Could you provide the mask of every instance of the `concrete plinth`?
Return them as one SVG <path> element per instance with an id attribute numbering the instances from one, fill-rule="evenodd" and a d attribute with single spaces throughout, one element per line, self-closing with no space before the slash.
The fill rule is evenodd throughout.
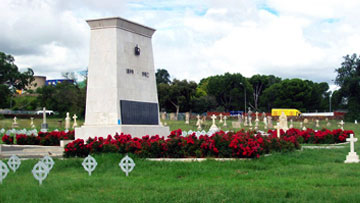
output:
<path id="1" fill-rule="evenodd" d="M 349 153 L 346 158 L 345 163 L 359 163 L 360 161 L 359 162 L 359 157 L 356 152 L 349 152 Z"/>
<path id="2" fill-rule="evenodd" d="M 136 137 L 141 138 L 142 136 L 151 135 L 149 136 L 156 135 L 167 137 L 170 134 L 169 129 L 169 127 L 165 127 L 157 125 L 119 125 L 115 126 L 83 126 L 79 128 L 75 128 L 75 139 L 82 139 L 87 140 L 90 136 L 91 138 L 98 137 L 102 137 L 106 138 L 109 134 L 113 136 L 117 133 L 121 134 L 119 133 L 129 134 L 133 137 Z"/>

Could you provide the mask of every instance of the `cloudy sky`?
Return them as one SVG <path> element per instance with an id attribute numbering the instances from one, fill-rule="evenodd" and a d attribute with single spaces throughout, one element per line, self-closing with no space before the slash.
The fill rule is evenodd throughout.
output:
<path id="1" fill-rule="evenodd" d="M 334 71 L 340 64 L 344 55 L 360 52 L 360 0 L 205 0 L 201 1 L 187 0 L 153 0 L 149 1 L 123 0 L 1 0 L 0 9 L 0 51 L 15 56 L 16 63 L 20 68 L 31 67 L 37 75 L 44 75 L 50 78 L 61 78 L 61 72 L 86 70 L 88 61 L 90 29 L 84 20 L 97 18 L 119 16 L 157 29 L 153 37 L 155 68 L 166 68 L 173 78 L 193 80 L 198 82 L 202 78 L 212 75 L 238 72 L 248 77 L 257 74 L 271 74 L 285 78 L 300 78 L 332 83 L 336 75 Z"/>

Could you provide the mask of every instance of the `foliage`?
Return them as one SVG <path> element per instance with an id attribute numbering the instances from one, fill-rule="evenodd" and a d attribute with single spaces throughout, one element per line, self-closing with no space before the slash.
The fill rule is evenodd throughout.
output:
<path id="1" fill-rule="evenodd" d="M 223 74 L 225 75 L 218 75 L 209 77 L 207 83 L 206 90 L 208 94 L 215 97 L 217 102 L 219 106 L 223 106 L 226 111 L 238 109 L 243 109 L 245 104 L 244 103 L 245 98 L 244 89 L 249 96 L 252 91 L 251 86 L 247 79 L 239 73 L 232 74 L 228 73 Z"/>
<path id="2" fill-rule="evenodd" d="M 2 98 L 0 100 L 0 108 L 7 108 L 9 103 L 9 100 L 11 96 L 11 94 L 14 94 L 16 90 L 21 90 L 26 88 L 34 79 L 33 74 L 34 76 L 34 74 L 33 70 L 29 68 L 24 72 L 20 72 L 18 68 L 15 64 L 14 62 L 15 60 L 13 56 L 0 52 L 0 94 Z M 5 89 L 8 88 L 8 90 Z"/>
<path id="3" fill-rule="evenodd" d="M 328 96 L 326 97 L 329 86 L 325 83 L 314 83 L 310 81 L 298 79 L 286 79 L 278 83 L 272 85 L 263 92 L 262 103 L 263 106 L 267 106 L 267 111 L 269 111 L 273 108 L 296 108 L 303 112 L 307 110 L 327 110 L 327 108 L 321 106 L 323 100 L 328 101 Z"/>
<path id="4" fill-rule="evenodd" d="M 84 117 L 85 111 L 86 92 L 86 88 L 80 88 L 76 85 L 71 83 L 61 83 L 54 86 L 50 85 L 37 89 L 37 91 L 40 95 L 38 98 L 38 102 L 40 106 L 44 106 L 48 109 L 59 112 L 59 116 L 64 117 L 66 114 L 66 112 L 71 112 L 81 117 Z"/>
<path id="5" fill-rule="evenodd" d="M 259 111 L 260 111 L 259 107 L 260 102 L 259 101 L 264 90 L 268 88 L 272 85 L 281 81 L 281 78 L 273 76 L 274 75 L 262 75 L 256 74 L 258 75 L 253 75 L 250 79 L 249 77 L 249 82 L 252 86 L 253 90 L 253 96 L 252 100 L 254 105 L 253 106 L 254 110 Z M 251 98 L 251 95 L 248 96 Z"/>
<path id="6" fill-rule="evenodd" d="M 156 79 L 156 83 L 158 84 L 162 83 L 166 84 L 170 84 L 171 83 L 170 76 L 170 75 L 166 69 L 157 69 L 157 72 L 155 73 Z"/>
<path id="7" fill-rule="evenodd" d="M 78 139 L 66 145 L 64 155 L 66 157 L 80 156 L 82 157 L 86 156 L 90 153 L 113 152 L 137 154 L 140 157 L 167 157 L 171 158 L 194 157 L 224 157 L 247 158 L 259 158 L 260 154 L 272 152 L 273 150 L 280 151 L 290 151 L 301 148 L 294 135 L 284 136 L 277 138 L 277 136 L 263 136 L 252 131 L 247 132 L 241 131 L 234 133 L 226 133 L 222 131 L 215 133 L 211 136 L 203 135 L 196 137 L 194 133 L 186 137 L 181 136 L 182 132 L 180 129 L 171 132 L 167 139 L 157 136 L 145 136 L 141 138 L 133 138 L 129 135 L 123 134 L 117 134 L 113 137 L 109 135 L 106 139 L 97 137 L 88 139 L 86 143 L 82 139 Z M 274 149 L 271 144 L 271 141 L 278 143 Z"/>
<path id="8" fill-rule="evenodd" d="M 35 96 L 23 94 L 24 95 L 19 95 L 14 97 L 13 100 L 14 103 L 12 109 L 15 110 L 36 110 L 38 106 L 38 103 L 37 96 Z"/>
<path id="9" fill-rule="evenodd" d="M 174 79 L 170 84 L 162 83 L 161 82 L 158 86 L 158 94 L 160 106 L 163 110 L 164 109 L 169 112 L 169 111 L 172 112 L 176 111 L 177 113 L 181 111 L 183 112 L 191 110 L 194 97 L 195 97 L 197 84 L 193 81 L 181 80 Z"/>
<path id="10" fill-rule="evenodd" d="M 347 55 L 345 56 L 340 68 L 336 69 L 337 74 L 336 78 L 335 83 L 340 86 L 338 97 L 338 102 L 343 103 L 348 110 L 347 116 L 347 120 L 360 119 L 360 80 L 360 58 L 355 53 L 351 56 Z"/>

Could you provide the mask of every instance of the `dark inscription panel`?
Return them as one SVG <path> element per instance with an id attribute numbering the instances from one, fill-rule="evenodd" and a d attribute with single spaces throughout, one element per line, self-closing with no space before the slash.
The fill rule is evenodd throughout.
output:
<path id="1" fill-rule="evenodd" d="M 158 125 L 158 103 L 140 102 L 136 101 L 120 100 L 121 116 L 121 123 L 123 124 L 140 125 Z"/>

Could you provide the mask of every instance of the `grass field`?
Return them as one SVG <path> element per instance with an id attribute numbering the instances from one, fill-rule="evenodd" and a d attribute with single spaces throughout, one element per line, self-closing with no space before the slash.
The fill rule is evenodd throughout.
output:
<path id="1" fill-rule="evenodd" d="M 75 158 L 60 160 L 55 158 L 55 165 L 41 187 L 32 176 L 31 171 L 37 160 L 25 160 L 16 173 L 11 172 L 0 187 L 0 202 L 360 202 L 360 164 L 344 164 L 345 157 L 348 153 L 349 147 L 341 149 L 318 149 L 314 150 L 306 149 L 284 154 L 275 154 L 255 160 L 243 160 L 222 162 L 212 161 L 185 163 L 153 162 L 142 159 L 135 158 L 136 167 L 128 177 L 121 171 L 118 164 L 123 155 L 117 154 L 111 154 L 95 155 L 99 165 L 90 178 L 81 165 L 83 159 Z M 359 151 L 359 146 L 355 147 Z"/>
<path id="2" fill-rule="evenodd" d="M 344 145 L 347 147 L 340 149 L 308 149 L 283 154 L 279 153 L 253 160 L 243 160 L 222 162 L 212 161 L 185 163 L 153 162 L 138 158 L 134 158 L 137 166 L 128 178 L 120 169 L 118 164 L 123 155 L 117 154 L 109 154 L 95 155 L 99 165 L 90 178 L 81 165 L 82 159 L 78 158 L 62 159 L 55 159 L 55 165 L 48 177 L 40 187 L 30 172 L 38 159 L 24 160 L 17 173 L 10 172 L 0 187 L 0 202 L 360 202 L 360 164 L 343 164 L 349 149 L 349 145 Z M 183 121 L 167 121 L 171 129 L 181 128 L 187 130 L 196 130 L 194 121 L 189 125 L 185 125 Z M 360 132 L 359 126 L 348 122 L 344 128 L 354 130 L 357 136 Z M 11 125 L 11 119 L 0 120 L 3 126 Z M 55 119 L 49 119 L 50 128 L 57 124 Z M 355 143 L 356 151 L 360 153 L 360 144 Z M 337 128 L 333 122 L 332 128 Z M 19 123 L 26 122 L 20 119 Z M 206 125 L 210 126 L 210 120 Z"/>

